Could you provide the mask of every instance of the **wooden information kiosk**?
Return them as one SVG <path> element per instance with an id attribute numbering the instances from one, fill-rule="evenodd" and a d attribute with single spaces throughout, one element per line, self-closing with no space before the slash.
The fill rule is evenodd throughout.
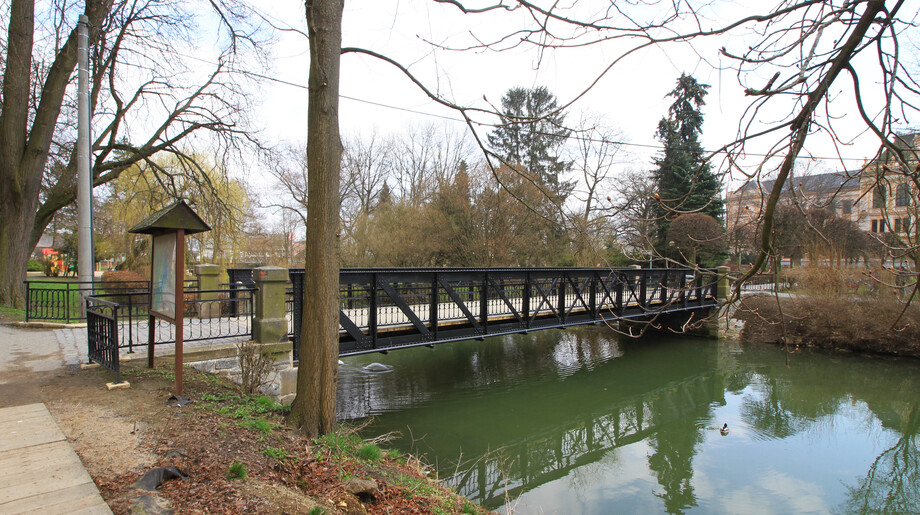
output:
<path id="1" fill-rule="evenodd" d="M 148 333 L 148 367 L 154 367 L 154 346 L 156 335 L 156 318 L 165 320 L 175 326 L 175 368 L 176 396 L 182 395 L 184 312 L 185 236 L 212 230 L 182 199 L 172 205 L 156 212 L 130 229 L 129 233 L 148 234 L 153 236 L 152 249 Z"/>

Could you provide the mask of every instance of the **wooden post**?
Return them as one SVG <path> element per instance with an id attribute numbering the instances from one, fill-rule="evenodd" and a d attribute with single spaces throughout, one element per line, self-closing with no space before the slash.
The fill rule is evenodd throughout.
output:
<path id="1" fill-rule="evenodd" d="M 183 379 L 183 350 L 184 328 L 184 289 L 185 267 L 184 263 L 185 237 L 183 229 L 179 229 L 176 233 L 176 276 L 175 325 L 176 329 L 175 358 L 175 368 L 176 396 L 182 395 Z"/>
<path id="2" fill-rule="evenodd" d="M 154 368 L 154 352 L 156 332 L 156 317 L 150 313 L 148 316 L 148 368 Z"/>

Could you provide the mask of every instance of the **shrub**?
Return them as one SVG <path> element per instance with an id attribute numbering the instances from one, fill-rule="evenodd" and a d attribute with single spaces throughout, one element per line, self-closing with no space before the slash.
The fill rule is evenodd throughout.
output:
<path id="1" fill-rule="evenodd" d="M 247 470 L 245 465 L 239 462 L 234 461 L 229 468 L 226 476 L 230 479 L 244 479 L 247 475 Z"/>
<path id="2" fill-rule="evenodd" d="M 260 344 L 250 341 L 246 341 L 236 344 L 238 352 L 238 361 L 241 373 L 241 388 L 245 393 L 254 394 L 259 392 L 259 389 L 267 383 L 269 373 L 272 369 L 273 361 L 261 352 L 262 347 Z"/>
<path id="3" fill-rule="evenodd" d="M 58 265 L 58 261 L 51 259 L 47 260 L 42 262 L 43 271 L 44 275 L 48 277 L 56 277 L 60 275 L 62 271 Z"/>
<path id="4" fill-rule="evenodd" d="M 145 291 L 148 287 L 148 278 L 136 271 L 128 270 L 118 270 L 116 271 L 107 271 L 103 274 L 101 283 L 103 288 L 113 290 L 113 292 L 138 291 Z"/>
<path id="5" fill-rule="evenodd" d="M 798 298 L 781 300 L 783 315 L 781 319 L 775 298 L 771 296 L 759 296 L 746 298 L 734 316 L 745 321 L 742 339 L 749 341 L 781 342 L 784 335 L 790 338 L 790 343 L 799 343 L 811 346 L 902 356 L 920 357 L 920 306 L 912 305 L 905 310 L 904 304 L 891 292 L 877 294 L 876 298 L 849 295 L 840 297 L 804 295 Z"/>
<path id="6" fill-rule="evenodd" d="M 787 271 L 784 275 L 787 282 L 796 285 L 799 293 L 821 298 L 836 297 L 847 292 L 848 283 L 854 274 L 858 275 L 860 272 L 850 269 L 827 266 L 806 266 Z"/>
<path id="7" fill-rule="evenodd" d="M 36 272 L 40 272 L 44 270 L 44 267 L 41 261 L 33 259 L 29 259 L 27 266 L 27 271 Z"/>

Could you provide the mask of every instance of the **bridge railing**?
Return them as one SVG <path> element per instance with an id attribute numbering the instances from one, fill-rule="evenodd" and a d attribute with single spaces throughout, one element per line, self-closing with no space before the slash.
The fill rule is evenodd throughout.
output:
<path id="1" fill-rule="evenodd" d="M 351 355 L 475 338 L 623 319 L 654 316 L 661 313 L 715 306 L 716 272 L 687 269 L 579 268 L 395 269 L 342 269 L 340 273 L 340 355 Z M 297 359 L 302 313 L 303 269 L 289 270 L 292 284 L 294 353 Z"/>

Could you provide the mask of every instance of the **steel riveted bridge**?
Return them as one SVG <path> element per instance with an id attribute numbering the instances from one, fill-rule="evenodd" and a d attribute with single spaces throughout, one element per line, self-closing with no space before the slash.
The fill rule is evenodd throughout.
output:
<path id="1" fill-rule="evenodd" d="M 340 355 L 344 356 L 489 337 L 538 330 L 633 319 L 648 320 L 665 314 L 706 310 L 718 306 L 716 270 L 608 268 L 387 268 L 359 269 L 345 268 L 340 270 Z M 297 360 L 301 327 L 304 269 L 291 269 L 294 353 Z"/>

